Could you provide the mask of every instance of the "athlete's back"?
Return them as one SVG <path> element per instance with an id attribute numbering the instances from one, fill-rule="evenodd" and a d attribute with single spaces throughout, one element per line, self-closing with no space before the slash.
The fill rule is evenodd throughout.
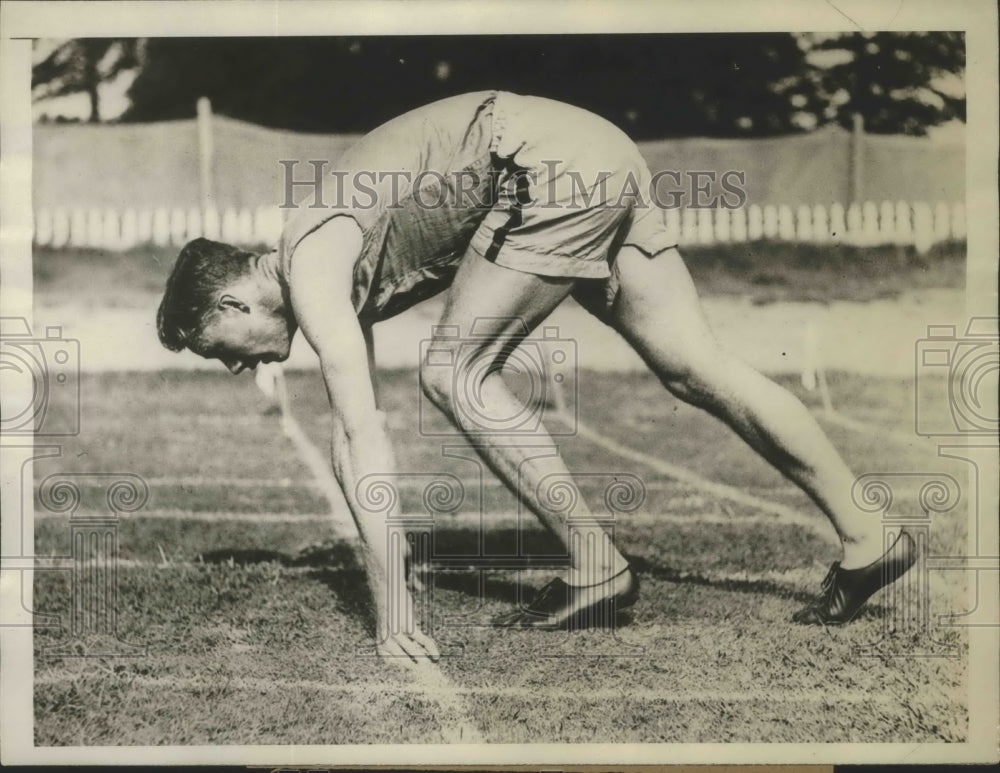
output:
<path id="1" fill-rule="evenodd" d="M 376 319 L 384 319 L 446 288 L 474 231 L 492 206 L 496 191 L 491 166 L 492 113 L 496 92 L 478 92 L 453 97 L 413 110 L 380 126 L 359 141 L 338 160 L 333 171 L 326 176 L 319 201 L 311 195 L 284 229 L 279 248 L 286 277 L 297 243 L 332 217 L 348 216 L 356 221 L 363 232 L 363 247 L 355 268 L 352 300 L 357 311 Z"/>

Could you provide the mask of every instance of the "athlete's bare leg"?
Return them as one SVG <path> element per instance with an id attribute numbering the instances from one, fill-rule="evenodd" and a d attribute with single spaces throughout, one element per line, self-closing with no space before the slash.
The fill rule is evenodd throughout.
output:
<path id="1" fill-rule="evenodd" d="M 632 246 L 619 251 L 620 291 L 611 312 L 610 324 L 628 341 L 672 393 L 720 418 L 782 473 L 800 486 L 828 516 L 843 542 L 843 568 L 861 567 L 879 558 L 883 552 L 881 523 L 856 507 L 850 495 L 855 478 L 807 409 L 791 394 L 718 346 L 704 319 L 694 285 L 678 251 L 672 248 L 651 259 Z"/>
<path id="2" fill-rule="evenodd" d="M 523 406 L 500 377 L 500 368 L 518 342 L 555 308 L 573 288 L 574 279 L 542 277 L 498 266 L 470 251 L 461 263 L 447 296 L 441 326 L 452 326 L 465 341 L 461 363 L 454 339 L 437 338 L 432 347 L 436 353 L 453 346 L 456 369 L 421 366 L 422 387 L 429 397 L 461 430 L 477 432 L 473 439 L 487 464 L 556 537 L 563 541 L 570 556 L 569 585 L 592 585 L 625 570 L 627 563 L 598 526 L 574 528 L 574 533 L 584 544 L 601 545 L 604 549 L 588 552 L 568 549 L 566 516 L 540 495 L 540 484 L 551 475 L 563 483 L 572 480 L 545 427 L 530 434 L 507 435 L 486 433 L 468 421 L 469 416 L 503 418 L 517 415 Z M 538 457 L 529 446 L 552 446 L 552 454 Z M 574 516 L 587 517 L 586 505 L 578 495 Z M 477 335 L 473 344 L 467 340 L 474 323 Z"/>

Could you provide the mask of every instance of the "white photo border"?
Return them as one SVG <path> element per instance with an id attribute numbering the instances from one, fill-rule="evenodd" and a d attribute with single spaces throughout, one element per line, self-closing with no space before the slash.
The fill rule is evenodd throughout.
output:
<path id="1" fill-rule="evenodd" d="M 732 3 L 721 0 L 690 2 L 549 2 L 510 0 L 503 2 L 457 2 L 417 0 L 406 2 L 255 2 L 251 0 L 171 2 L 6 2 L 0 6 L 0 151 L 0 253 L 3 272 L 0 299 L 3 316 L 31 317 L 31 37 L 225 36 L 413 34 L 491 34 L 906 30 L 962 30 L 967 46 L 968 139 L 966 169 L 968 228 L 967 316 L 997 316 L 997 161 L 998 135 L 997 70 L 997 12 L 990 0 L 972 0 L 948 5 L 928 0 L 847 0 Z M 34 747 L 32 629 L 9 626 L 30 604 L 30 577 L 26 582 L 28 598 L 19 598 L 21 584 L 0 583 L 0 641 L 2 645 L 0 740 L 4 764 L 109 764 L 394 765 L 546 765 L 733 764 L 953 762 L 989 761 L 997 759 L 998 663 L 1000 628 L 970 628 L 969 740 L 962 744 L 785 744 L 501 745 L 94 747 Z M 30 462 L 25 469 L 2 469 L 4 513 L 20 505 L 22 480 L 31 480 Z M 31 512 L 22 520 L 3 517 L 3 556 L 32 528 Z M 998 545 L 996 520 L 988 518 L 979 528 L 984 544 Z M 988 589 L 984 602 L 997 607 L 996 589 Z"/>

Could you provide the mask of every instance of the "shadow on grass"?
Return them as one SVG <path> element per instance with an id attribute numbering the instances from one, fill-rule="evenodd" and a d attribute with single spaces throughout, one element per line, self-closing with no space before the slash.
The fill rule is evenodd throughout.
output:
<path id="1" fill-rule="evenodd" d="M 671 567 L 656 564 L 643 557 L 627 556 L 632 568 L 640 579 L 648 577 L 680 585 L 692 585 L 709 588 L 727 593 L 766 595 L 781 599 L 807 604 L 815 600 L 815 594 L 794 589 L 776 582 L 764 580 L 719 579 L 707 577 L 696 572 L 684 571 Z M 523 583 L 489 577 L 489 569 L 468 569 L 435 573 L 434 583 L 436 588 L 457 591 L 473 597 L 483 597 L 510 604 L 526 603 Z M 884 616 L 878 607 L 868 607 L 860 614 L 864 618 L 879 618 Z M 552 565 L 540 562 L 538 568 L 544 568 Z M 630 611 L 621 613 L 630 615 Z"/>
<path id="2" fill-rule="evenodd" d="M 518 590 L 523 584 L 513 581 L 491 578 L 485 572 L 481 582 L 479 576 L 480 568 L 472 566 L 474 561 L 483 563 L 487 573 L 491 559 L 502 564 L 504 556 L 516 554 L 519 538 L 521 547 L 521 555 L 525 557 L 528 569 L 558 569 L 567 562 L 559 559 L 561 545 L 550 533 L 539 530 L 519 530 L 511 528 L 490 532 L 491 557 L 483 559 L 470 558 L 468 571 L 438 572 L 435 578 L 436 587 L 492 598 L 511 603 L 518 603 Z M 637 575 L 682 585 L 695 585 L 732 593 L 763 595 L 806 603 L 814 600 L 815 594 L 801 591 L 779 582 L 764 580 L 719 579 L 665 565 L 645 556 L 625 555 Z M 436 530 L 434 534 L 436 557 L 470 555 L 477 555 L 477 535 L 468 531 L 452 530 Z M 816 581 L 817 592 L 822 577 L 818 575 Z"/>
<path id="3" fill-rule="evenodd" d="M 202 553 L 201 560 L 207 564 L 230 564 L 238 566 L 245 566 L 264 563 L 274 563 L 288 567 L 314 567 L 340 571 L 347 570 L 361 570 L 353 546 L 346 541 L 326 541 L 320 544 L 308 546 L 295 555 L 264 549 L 234 549 L 224 548 Z"/>
<path id="4" fill-rule="evenodd" d="M 765 595 L 806 604 L 812 603 L 817 599 L 821 577 L 817 576 L 817 593 L 800 591 L 783 584 L 767 580 L 743 580 L 732 578 L 719 579 L 707 577 L 696 572 L 682 571 L 666 566 L 658 566 L 644 557 L 627 555 L 630 564 L 638 575 L 651 577 L 676 584 L 702 586 L 726 592 Z M 865 619 L 881 619 L 885 617 L 885 611 L 881 606 L 868 603 L 855 617 L 855 621 Z"/>
<path id="5" fill-rule="evenodd" d="M 321 582 L 333 592 L 345 612 L 362 620 L 370 633 L 374 633 L 374 618 L 365 571 L 359 562 L 353 545 L 345 541 L 329 541 L 304 548 L 296 556 L 262 549 L 248 550 L 216 550 L 201 556 L 205 563 L 244 565 L 267 563 L 310 569 L 308 576 Z M 515 605 L 528 602 L 530 595 L 524 583 L 496 576 L 504 560 L 504 555 L 495 553 L 485 559 L 474 556 L 478 538 L 469 531 L 435 531 L 435 557 L 455 559 L 460 556 L 469 556 L 468 567 L 455 562 L 451 569 L 434 571 L 433 583 L 436 589 L 455 591 L 470 597 Z M 659 564 L 645 556 L 625 555 L 637 575 L 680 585 L 693 585 L 735 594 L 765 595 L 806 604 L 815 600 L 816 594 L 802 591 L 775 581 L 709 577 L 702 574 Z M 522 530 L 519 535 L 526 569 L 559 570 L 558 541 L 546 532 Z M 516 528 L 492 535 L 498 543 L 516 547 L 518 534 Z M 861 617 L 870 619 L 883 618 L 884 612 L 878 605 L 871 605 L 862 611 Z M 490 568 L 491 558 L 496 567 Z"/>
<path id="6" fill-rule="evenodd" d="M 770 595 L 782 599 L 799 601 L 805 603 L 815 599 L 815 595 L 795 589 L 777 582 L 766 580 L 744 580 L 732 578 L 711 578 L 698 573 L 655 564 L 645 557 L 627 555 L 630 564 L 637 574 L 677 584 L 702 586 L 727 592 Z M 817 576 L 817 589 L 822 578 Z"/>
<path id="7" fill-rule="evenodd" d="M 434 573 L 434 588 L 455 591 L 474 598 L 485 599 L 487 598 L 509 604 L 518 604 L 522 599 L 518 590 L 523 586 L 516 582 L 492 577 L 480 570 L 466 569 L 462 570 L 444 571 Z"/>
<path id="8" fill-rule="evenodd" d="M 263 549 L 221 549 L 202 554 L 201 559 L 205 564 L 228 564 L 239 566 L 273 563 L 286 567 L 307 569 L 307 576 L 320 582 L 330 589 L 344 613 L 362 621 L 368 635 L 375 636 L 375 619 L 365 571 L 359 561 L 352 544 L 346 541 L 327 541 L 319 544 L 308 546 L 294 555 Z"/>
<path id="9" fill-rule="evenodd" d="M 322 583 L 333 593 L 344 613 L 360 621 L 369 637 L 374 637 L 376 633 L 376 625 L 371 593 L 365 571 L 357 563 L 354 569 L 315 568 L 310 571 L 307 576 Z"/>

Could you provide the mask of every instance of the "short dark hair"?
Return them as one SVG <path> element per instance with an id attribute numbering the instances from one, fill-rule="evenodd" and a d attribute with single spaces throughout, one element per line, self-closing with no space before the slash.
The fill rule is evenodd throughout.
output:
<path id="1" fill-rule="evenodd" d="M 160 342 L 168 349 L 177 352 L 198 342 L 198 336 L 209 317 L 215 310 L 219 292 L 245 275 L 250 268 L 255 255 L 231 245 L 197 237 L 182 248 L 166 284 L 165 292 L 157 313 L 157 329 Z"/>

